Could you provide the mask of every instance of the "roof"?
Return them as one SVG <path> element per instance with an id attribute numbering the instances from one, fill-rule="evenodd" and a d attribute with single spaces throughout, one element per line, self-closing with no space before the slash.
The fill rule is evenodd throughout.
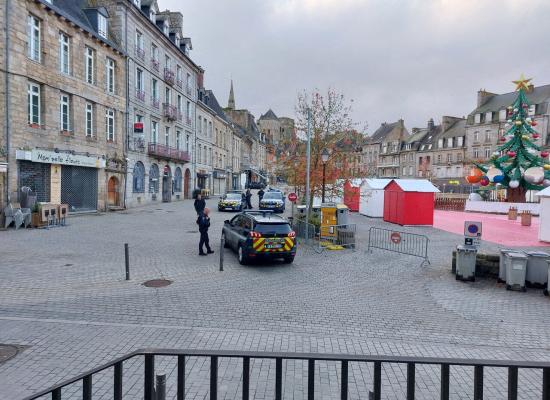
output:
<path id="1" fill-rule="evenodd" d="M 458 121 L 457 121 L 446 131 L 439 137 L 444 138 L 449 138 L 456 137 L 465 136 L 466 119 L 462 119 Z"/>
<path id="2" fill-rule="evenodd" d="M 103 7 L 90 7 L 87 0 L 56 0 L 51 3 L 44 0 L 35 0 L 37 1 L 54 11 L 93 35 L 97 39 L 103 42 L 123 55 L 125 53 L 117 45 L 109 39 L 101 37 L 86 14 L 84 10 L 88 10 L 88 11 L 96 9 L 104 15 L 108 15 L 107 10 Z"/>
<path id="3" fill-rule="evenodd" d="M 258 119 L 263 120 L 278 120 L 278 118 L 275 114 L 270 108 L 269 110 Z"/>
<path id="4" fill-rule="evenodd" d="M 369 141 L 372 142 L 379 142 L 383 140 L 387 135 L 391 133 L 394 128 L 398 126 L 399 122 L 398 120 L 398 122 L 390 123 L 382 123 L 380 127 L 375 131 L 373 135 L 370 136 Z"/>
<path id="5" fill-rule="evenodd" d="M 365 179 L 363 182 L 363 186 L 364 184 L 367 188 L 374 189 L 383 189 L 390 183 L 391 179 Z"/>
<path id="6" fill-rule="evenodd" d="M 429 181 L 424 179 L 393 179 L 385 186 L 387 187 L 391 182 L 395 182 L 403 191 L 408 192 L 435 193 L 441 192 Z"/>
<path id="7" fill-rule="evenodd" d="M 250 212 L 245 212 L 243 213 L 250 216 L 256 221 L 262 223 L 288 223 L 287 219 L 279 215 L 274 214 L 273 212 L 259 211 L 254 211 Z"/>
<path id="8" fill-rule="evenodd" d="M 226 114 L 224 112 L 213 92 L 212 90 L 205 90 L 206 96 L 207 97 L 203 97 L 203 102 L 209 106 L 219 117 L 228 123 L 230 123 L 230 121 Z"/>
<path id="9" fill-rule="evenodd" d="M 489 98 L 486 103 L 476 108 L 471 114 L 483 113 L 491 111 L 495 112 L 510 106 L 516 99 L 519 93 L 515 91 L 513 92 L 496 95 Z M 528 100 L 531 104 L 538 104 L 550 101 L 550 85 L 544 85 L 542 86 L 535 87 L 532 91 L 525 93 Z"/>
<path id="10" fill-rule="evenodd" d="M 425 136 L 427 134 L 427 130 L 420 130 L 416 132 L 404 139 L 404 143 L 410 144 L 421 141 Z"/>

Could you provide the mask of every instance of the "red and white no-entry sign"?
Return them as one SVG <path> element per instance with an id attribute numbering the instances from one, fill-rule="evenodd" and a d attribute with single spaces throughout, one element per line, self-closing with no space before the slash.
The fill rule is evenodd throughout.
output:
<path id="1" fill-rule="evenodd" d="M 296 202 L 297 198 L 298 198 L 296 194 L 297 193 L 289 193 L 288 197 L 289 201 L 294 202 Z"/>
<path id="2" fill-rule="evenodd" d="M 393 232 L 390 237 L 390 240 L 395 244 L 399 244 L 401 241 L 401 235 L 397 232 Z"/>

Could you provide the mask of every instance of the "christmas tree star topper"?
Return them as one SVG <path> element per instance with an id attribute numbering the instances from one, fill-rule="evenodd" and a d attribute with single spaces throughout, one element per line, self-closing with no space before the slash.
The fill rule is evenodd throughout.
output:
<path id="1" fill-rule="evenodd" d="M 516 85 L 516 91 L 522 90 L 522 89 L 526 91 L 527 93 L 529 90 L 529 82 L 533 79 L 531 78 L 525 78 L 523 73 L 522 73 L 519 79 L 512 82 Z"/>

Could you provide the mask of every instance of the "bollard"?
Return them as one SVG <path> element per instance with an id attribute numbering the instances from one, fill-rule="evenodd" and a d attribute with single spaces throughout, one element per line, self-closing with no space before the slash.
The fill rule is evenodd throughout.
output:
<path id="1" fill-rule="evenodd" d="M 220 252 L 219 250 L 220 256 L 219 267 L 219 271 L 224 271 L 223 267 L 224 257 L 225 238 L 222 234 L 220 246 Z"/>
<path id="2" fill-rule="evenodd" d="M 124 245 L 125 257 L 125 268 L 126 280 L 130 280 L 129 260 L 129 248 L 128 243 L 125 243 Z"/>
<path id="3" fill-rule="evenodd" d="M 166 400 L 166 374 L 157 374 L 156 376 L 155 395 L 156 393 L 155 400 Z"/>

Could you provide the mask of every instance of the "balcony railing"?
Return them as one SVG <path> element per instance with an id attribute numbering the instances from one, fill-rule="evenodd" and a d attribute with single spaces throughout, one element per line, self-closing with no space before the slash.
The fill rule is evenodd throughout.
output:
<path id="1" fill-rule="evenodd" d="M 144 102 L 145 100 L 145 92 L 142 90 L 136 89 L 136 96 L 140 101 Z"/>
<path id="2" fill-rule="evenodd" d="M 151 98 L 151 102 L 153 107 L 157 109 L 159 109 L 160 105 L 160 102 L 158 98 L 152 97 Z"/>
<path id="3" fill-rule="evenodd" d="M 164 71 L 164 80 L 170 85 L 174 85 L 175 81 L 175 75 L 174 71 L 170 70 L 169 68 L 165 68 Z"/>
<path id="4" fill-rule="evenodd" d="M 160 65 L 159 61 L 155 59 L 151 59 L 151 61 L 152 67 L 154 71 L 159 72 L 160 66 Z"/>
<path id="5" fill-rule="evenodd" d="M 178 113 L 176 107 L 167 103 L 163 103 L 163 116 L 169 120 L 169 121 L 173 121 L 177 119 L 177 115 Z"/>
<path id="6" fill-rule="evenodd" d="M 150 143 L 148 146 L 148 155 L 153 156 L 160 158 L 177 161 L 184 162 L 190 162 L 190 157 L 188 152 L 164 145 L 155 143 Z"/>
<path id="7" fill-rule="evenodd" d="M 192 90 L 190 85 L 186 85 L 186 92 L 189 96 L 190 94 L 191 96 Z"/>
<path id="8" fill-rule="evenodd" d="M 183 86 L 183 81 L 180 79 L 176 79 L 176 85 L 180 88 L 184 87 Z"/>
<path id="9" fill-rule="evenodd" d="M 192 125 L 192 121 L 191 118 L 187 117 L 186 116 L 186 121 L 187 125 L 191 126 Z"/>
<path id="10" fill-rule="evenodd" d="M 135 49 L 136 56 L 143 61 L 145 60 L 145 53 L 144 49 L 138 46 L 136 46 Z"/>
<path id="11" fill-rule="evenodd" d="M 349 395 L 349 383 L 350 363 L 365 365 L 372 364 L 372 399 L 381 400 L 385 388 L 391 387 L 382 384 L 382 367 L 392 368 L 391 363 L 405 367 L 404 376 L 407 400 L 414 400 L 416 393 L 416 368 L 418 364 L 424 372 L 424 366 L 439 366 L 439 372 L 432 370 L 439 378 L 439 399 L 444 400 L 450 399 L 452 369 L 473 368 L 473 400 L 482 400 L 484 389 L 484 368 L 507 369 L 507 399 L 518 400 L 519 371 L 523 374 L 526 370 L 536 370 L 531 381 L 521 383 L 531 385 L 538 380 L 541 390 L 541 400 L 550 400 L 550 362 L 536 361 L 526 361 L 438 358 L 399 356 L 378 356 L 335 354 L 307 354 L 301 353 L 187 350 L 168 350 L 144 349 L 138 350 L 28 397 L 23 400 L 34 400 L 47 395 L 56 400 L 62 400 L 62 388 L 82 381 L 82 399 L 92 399 L 93 382 L 97 380 L 97 374 L 112 370 L 113 378 L 108 380 L 113 400 L 123 400 L 123 370 L 125 361 L 137 359 L 143 360 L 143 400 L 153 400 L 157 398 L 165 398 L 166 380 L 156 379 L 160 385 L 155 385 L 155 357 L 175 357 L 177 362 L 175 378 L 177 383 L 177 399 L 186 399 L 186 386 L 194 384 L 190 380 L 192 375 L 185 375 L 190 366 L 187 362 L 191 356 L 210 359 L 209 389 L 209 399 L 214 400 L 218 399 L 218 376 L 220 359 L 236 358 L 242 360 L 242 398 L 248 400 L 250 395 L 251 360 L 275 360 L 275 375 L 272 389 L 276 400 L 281 400 L 285 391 L 283 387 L 283 361 L 307 361 L 307 384 L 307 400 L 314 400 L 316 392 L 316 364 L 339 363 L 340 387 L 338 398 L 347 400 Z M 459 388 L 465 388 L 461 380 Z M 368 392 L 370 388 L 365 388 L 364 393 Z M 491 379 L 489 385 L 495 385 Z M 354 379 L 352 385 L 358 384 Z"/>

